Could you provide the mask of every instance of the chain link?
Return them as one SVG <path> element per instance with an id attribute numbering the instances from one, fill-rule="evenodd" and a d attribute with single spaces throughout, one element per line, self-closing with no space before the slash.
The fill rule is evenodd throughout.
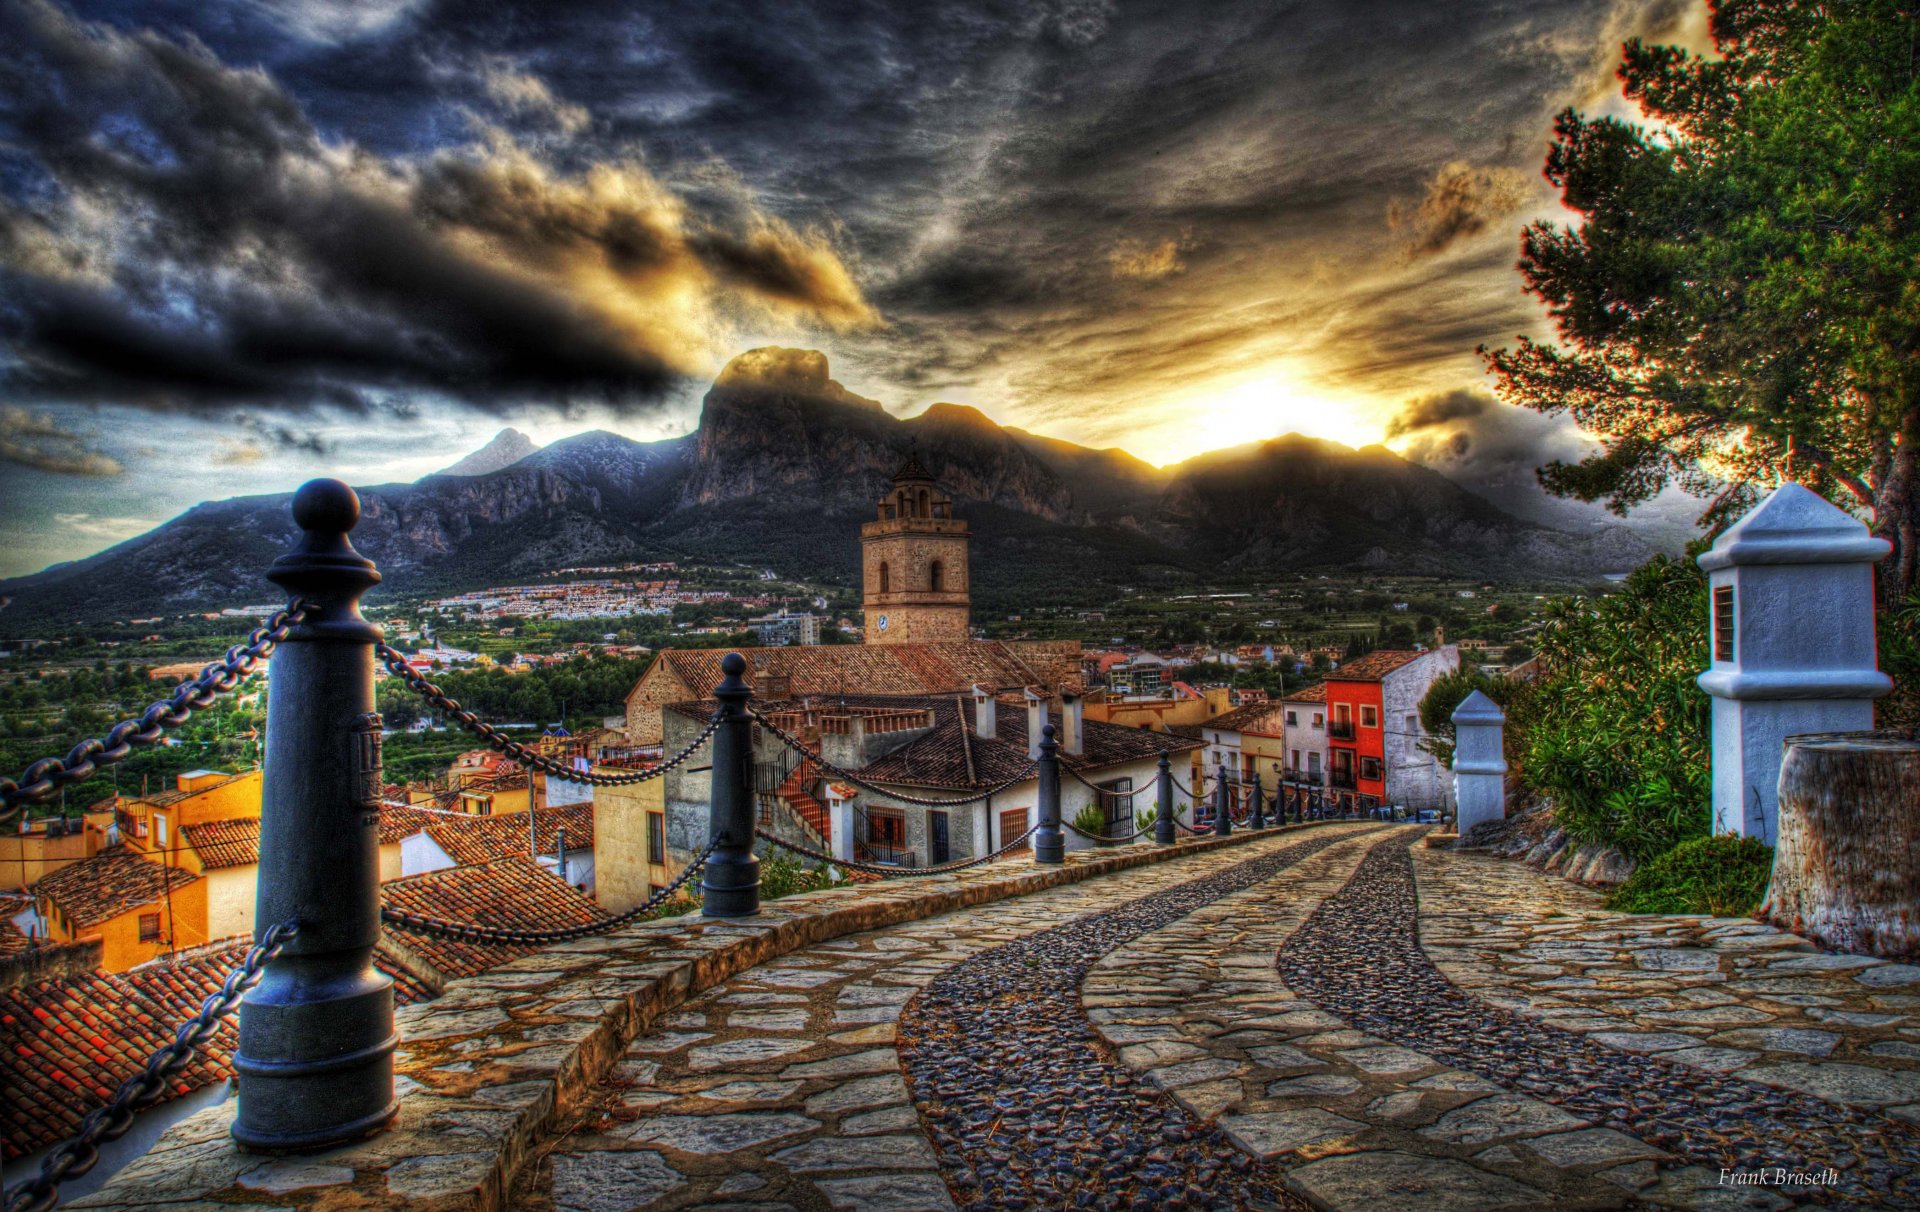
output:
<path id="1" fill-rule="evenodd" d="M 979 803 L 1026 780 L 1038 769 L 1038 761 L 1031 762 L 1016 775 L 984 791 L 965 798 L 943 799 L 924 798 L 877 786 L 827 761 L 797 738 L 783 730 L 756 711 L 749 709 L 752 716 L 758 723 L 789 748 L 811 760 L 831 775 L 865 791 L 907 804 L 931 808 L 953 807 Z"/>
<path id="2" fill-rule="evenodd" d="M 699 735 L 675 756 L 645 770 L 615 775 L 578 770 L 531 750 L 485 722 L 408 664 L 404 654 L 384 643 L 378 643 L 375 649 L 385 667 L 418 694 L 457 723 L 487 742 L 490 747 L 513 757 L 530 769 L 537 769 L 567 781 L 598 786 L 628 785 L 660 778 L 687 760 L 716 733 L 722 719 L 717 712 Z"/>
<path id="3" fill-rule="evenodd" d="M 216 1028 L 219 1020 L 232 1012 L 243 995 L 257 984 L 266 964 L 277 957 L 297 932 L 297 923 L 290 921 L 269 927 L 249 950 L 240 966 L 228 974 L 218 991 L 206 998 L 197 1013 L 178 1028 L 173 1041 L 151 1054 L 140 1072 L 123 1082 L 109 1102 L 86 1115 L 76 1136 L 60 1144 L 44 1158 L 39 1174 L 5 1193 L 4 1212 L 45 1212 L 57 1204 L 59 1184 L 87 1173 L 98 1162 L 98 1146 L 120 1138 L 133 1126 L 135 1112 L 166 1092 L 169 1078 L 184 1070 Z"/>
<path id="4" fill-rule="evenodd" d="M 756 835 L 763 840 L 797 854 L 836 866 L 889 878 L 905 878 L 949 873 L 966 869 L 999 859 L 1017 848 L 1040 828 L 1038 823 L 993 853 L 966 860 L 928 868 L 903 868 L 843 859 L 788 841 L 762 828 L 755 828 Z"/>
<path id="5" fill-rule="evenodd" d="M 28 804 L 45 800 L 63 787 L 86 780 L 103 768 L 126 760 L 135 748 L 156 744 L 168 730 L 187 721 L 195 709 L 204 709 L 240 683 L 313 609 L 310 604 L 296 599 L 250 634 L 246 643 L 229 648 L 223 659 L 206 665 L 196 677 L 177 686 L 166 700 L 150 704 L 139 717 L 119 722 L 102 737 L 85 739 L 62 757 L 45 757 L 28 766 L 18 781 L 0 777 L 0 825 L 10 824 Z"/>
<path id="6" fill-rule="evenodd" d="M 711 840 L 704 850 L 673 880 L 638 906 L 607 918 L 581 925 L 544 930 L 519 930 L 475 925 L 432 918 L 386 905 L 381 906 L 381 920 L 407 929 L 468 943 L 536 945 L 567 941 L 602 933 L 633 921 L 662 905 L 705 865 L 719 843 Z"/>

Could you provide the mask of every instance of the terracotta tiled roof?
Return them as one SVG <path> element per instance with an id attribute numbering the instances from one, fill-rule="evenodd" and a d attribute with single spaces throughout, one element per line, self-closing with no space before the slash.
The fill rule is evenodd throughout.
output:
<path id="1" fill-rule="evenodd" d="M 1252 731 L 1259 734 L 1278 735 L 1282 719 L 1282 710 L 1279 704 L 1258 702 L 1225 713 L 1205 722 L 1204 728 L 1218 731 L 1239 733 Z"/>
<path id="2" fill-rule="evenodd" d="M 0 1156 L 10 1162 L 73 1135 L 84 1115 L 113 1095 L 120 1083 L 136 1073 L 152 1053 L 171 1041 L 180 1023 L 195 1013 L 245 955 L 247 941 L 203 949 L 116 975 L 100 972 L 0 990 L 0 1088 L 8 1092 L 0 1107 Z M 161 1102 L 228 1078 L 237 1031 L 230 1015 L 168 1086 Z M 432 997 L 434 992 L 389 955 L 376 954 L 377 967 L 395 977 L 395 1001 L 402 1005 Z"/>
<path id="3" fill-rule="evenodd" d="M 1283 699 L 1284 703 L 1325 703 L 1327 695 L 1327 689 L 1324 682 L 1318 682 L 1311 685 L 1285 694 Z"/>
<path id="4" fill-rule="evenodd" d="M 1006 645 L 991 641 L 922 644 L 794 646 L 741 649 L 749 665 L 747 680 L 761 671 L 791 679 L 790 692 L 797 695 L 853 693 L 887 695 L 921 695 L 963 692 L 980 683 L 992 689 L 1014 689 L 1043 682 L 1041 676 Z M 692 698 L 707 699 L 722 680 L 720 663 L 726 652 L 719 649 L 665 649 L 658 656 L 692 690 Z"/>
<path id="5" fill-rule="evenodd" d="M 440 920 L 481 924 L 496 928 L 543 929 L 591 923 L 607 916 L 591 899 L 533 861 L 519 856 L 488 863 L 452 867 L 383 883 L 380 893 L 388 905 Z M 539 949 L 535 946 L 465 943 L 389 925 L 388 935 L 448 978 L 468 976 Z"/>
<path id="6" fill-rule="evenodd" d="M 182 827 L 181 833 L 207 869 L 219 869 L 257 863 L 259 858 L 260 819 L 256 817 L 216 821 Z"/>
<path id="7" fill-rule="evenodd" d="M 1426 654 L 1420 651 L 1400 650 L 1378 650 L 1343 662 L 1338 669 L 1329 672 L 1325 675 L 1328 680 L 1358 681 L 1377 681 L 1396 670 Z"/>
<path id="8" fill-rule="evenodd" d="M 176 891 L 200 879 L 198 875 L 162 866 L 123 846 L 116 846 L 47 875 L 35 884 L 35 891 L 53 902 L 68 921 L 81 928 L 102 923 L 136 907 L 158 902 L 166 896 L 169 887 Z"/>
<path id="9" fill-rule="evenodd" d="M 23 894 L 0 893 L 0 956 L 7 956 L 26 949 L 31 945 L 31 940 L 13 923 L 12 918 L 23 911 L 33 907 L 32 897 Z"/>
<path id="10" fill-rule="evenodd" d="M 450 820 L 463 820 L 472 819 L 469 814 L 450 809 L 435 809 L 420 805 L 412 805 L 401 802 L 383 801 L 380 809 L 379 840 L 381 844 L 393 844 Z"/>
<path id="11" fill-rule="evenodd" d="M 461 814 L 453 821 L 440 816 L 426 831 L 429 837 L 458 864 L 487 863 L 511 857 L 528 855 L 528 821 L 525 812 L 484 816 Z M 552 854 L 557 844 L 557 830 L 564 829 L 569 850 L 591 847 L 594 839 L 594 816 L 592 803 L 588 802 L 535 811 L 534 840 L 541 854 Z"/>

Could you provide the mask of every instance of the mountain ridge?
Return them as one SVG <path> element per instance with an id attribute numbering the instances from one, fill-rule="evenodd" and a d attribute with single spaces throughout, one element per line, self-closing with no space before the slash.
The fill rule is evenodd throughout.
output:
<path id="1" fill-rule="evenodd" d="M 1250 443 L 1157 469 L 1118 449 L 1097 450 L 999 425 L 969 405 L 939 404 L 905 420 L 832 382 L 818 353 L 770 348 L 737 358 L 708 391 L 695 432 L 648 443 L 596 430 L 555 441 L 495 470 L 362 488 L 363 516 L 352 541 L 380 565 L 388 592 L 456 592 L 571 566 L 696 555 L 772 566 L 790 575 L 851 585 L 858 569 L 858 530 L 908 454 L 922 459 L 973 525 L 976 603 L 1083 602 L 1092 588 L 1307 568 L 1573 581 L 1635 566 L 1653 550 L 1624 527 L 1580 535 L 1522 520 L 1447 478 L 1380 447 L 1351 448 L 1297 434 Z M 133 616 L 260 602 L 276 592 L 262 578 L 267 565 L 297 537 L 285 493 L 203 502 L 151 531 L 82 560 L 0 583 L 1 625 Z"/>

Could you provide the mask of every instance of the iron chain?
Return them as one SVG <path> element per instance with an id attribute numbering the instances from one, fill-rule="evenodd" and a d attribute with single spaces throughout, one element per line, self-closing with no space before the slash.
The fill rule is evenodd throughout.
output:
<path id="1" fill-rule="evenodd" d="M 669 883 L 638 906 L 601 920 L 576 926 L 542 930 L 519 930 L 481 926 L 432 918 L 384 905 L 380 908 L 382 920 L 409 929 L 461 942 L 522 945 L 541 945 L 572 940 L 606 932 L 639 918 L 662 905 L 705 865 L 718 843 L 713 841 Z"/>
<path id="2" fill-rule="evenodd" d="M 600 786 L 629 785 L 662 777 L 691 757 L 718 730 L 721 720 L 717 713 L 697 737 L 675 756 L 645 770 L 616 775 L 577 770 L 535 752 L 485 722 L 408 664 L 405 655 L 385 643 L 378 643 L 375 649 L 386 668 L 422 697 L 457 723 L 487 742 L 491 748 L 514 757 L 531 770 L 536 769 L 571 782 Z"/>
<path id="3" fill-rule="evenodd" d="M 756 827 L 756 835 L 771 844 L 812 859 L 848 869 L 860 871 L 886 878 L 905 878 L 949 873 L 974 867 L 1003 857 L 1017 848 L 1040 828 L 1036 824 L 995 852 L 970 859 L 929 868 L 901 868 L 843 859 L 788 841 L 764 829 Z"/>
<path id="4" fill-rule="evenodd" d="M 86 1115 L 76 1136 L 55 1147 L 43 1160 L 39 1174 L 6 1193 L 4 1212 L 45 1212 L 56 1205 L 60 1183 L 87 1173 L 97 1163 L 99 1145 L 118 1139 L 133 1126 L 135 1112 L 159 1097 L 168 1089 L 168 1080 L 186 1067 L 215 1029 L 219 1020 L 232 1012 L 243 995 L 257 984 L 266 964 L 277 957 L 297 932 L 297 924 L 291 921 L 271 926 L 248 951 L 241 965 L 228 974 L 219 990 L 204 1000 L 199 1011 L 179 1027 L 173 1041 L 151 1054 L 140 1072 L 123 1082 L 109 1102 Z"/>
<path id="5" fill-rule="evenodd" d="M 296 599 L 250 634 L 246 643 L 229 649 L 222 660 L 206 665 L 196 677 L 177 686 L 166 700 L 150 704 L 139 717 L 119 722 L 102 737 L 86 739 L 62 757 L 45 757 L 28 766 L 18 781 L 0 777 L 0 824 L 11 823 L 28 803 L 43 801 L 63 787 L 86 780 L 103 768 L 124 761 L 134 749 L 156 744 L 168 730 L 187 721 L 195 710 L 211 706 L 218 696 L 233 690 L 312 610 L 310 604 Z"/>
<path id="6" fill-rule="evenodd" d="M 757 712 L 749 710 L 754 719 L 789 748 L 813 761 L 829 774 L 863 790 L 907 804 L 931 808 L 955 807 L 981 802 L 1026 780 L 1038 767 L 1038 762 L 1031 762 L 1016 775 L 995 786 L 969 797 L 948 799 L 923 798 L 877 786 L 827 761 L 797 738 L 786 732 Z"/>

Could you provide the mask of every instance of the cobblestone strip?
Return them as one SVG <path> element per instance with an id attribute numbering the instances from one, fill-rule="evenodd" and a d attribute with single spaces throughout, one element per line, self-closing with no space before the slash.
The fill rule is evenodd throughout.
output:
<path id="1" fill-rule="evenodd" d="M 1079 985 L 1090 967 L 1115 948 L 1234 892 L 1256 885 L 1353 834 L 1352 828 L 1330 831 L 1214 873 L 993 948 L 940 974 L 910 1003 L 901 1019 L 900 1060 L 954 1195 L 968 1208 L 1299 1208 L 1301 1203 L 1281 1189 L 1273 1169 L 1233 1148 L 1218 1127 L 1193 1121 L 1178 1104 L 1105 1056 L 1079 1004 Z M 1232 1063 L 1207 1060 L 1161 1072 L 1161 1084 L 1200 1082 L 1226 1075 Z"/>
<path id="2" fill-rule="evenodd" d="M 1292 989 L 1361 1030 L 1401 1044 L 1688 1159 L 1696 1164 L 1666 1173 L 1606 1172 L 1653 1203 L 1710 1203 L 1722 1168 L 1748 1172 L 1772 1166 L 1809 1174 L 1833 1169 L 1836 1183 L 1797 1191 L 1807 1201 L 1869 1207 L 1916 1206 L 1920 1201 L 1920 1140 L 1909 1126 L 1809 1096 L 1631 1053 L 1486 1003 L 1452 986 L 1430 962 L 1416 939 L 1414 864 L 1404 845 L 1389 843 L 1373 847 L 1346 888 L 1322 904 L 1279 954 L 1279 973 Z M 1451 1112 L 1433 1127 L 1468 1132 L 1479 1119 L 1497 1123 L 1505 1113 L 1491 1098 Z M 1766 1190 L 1735 1188 L 1747 1207 L 1781 1207 L 1788 1201 Z"/>
<path id="3" fill-rule="evenodd" d="M 1276 881 L 1221 900 L 1111 953 L 1087 976 L 1081 997 L 1096 1028 L 1133 1072 L 1164 1087 L 1194 1117 L 1213 1119 L 1235 1145 L 1284 1169 L 1287 1185 L 1334 1212 L 1371 1212 L 1416 1207 L 1425 1212 L 1476 1212 L 1505 1208 L 1618 1208 L 1630 1198 L 1619 1187 L 1593 1177 L 1594 1170 L 1667 1156 L 1636 1138 L 1586 1122 L 1542 1101 L 1521 1097 L 1415 1050 L 1351 1028 L 1290 991 L 1273 967 L 1276 953 L 1319 903 L 1345 886 L 1375 838 L 1355 838 L 1310 857 L 1285 873 L 1283 896 Z M 1184 1080 L 1204 1062 L 1223 1062 L 1229 1071 L 1202 1081 Z M 1524 1137 L 1530 1148 L 1517 1151 L 1507 1143 Z M 1450 1114 L 1480 1102 L 1478 1111 Z"/>
<path id="4" fill-rule="evenodd" d="M 933 1147 L 922 1130 L 894 1051 L 896 1023 L 907 1000 L 958 962 L 1076 916 L 1106 912 L 1281 844 L 1276 836 L 1232 854 L 1203 854 L 813 945 L 735 975 L 664 1016 L 625 1049 L 608 1078 L 589 1091 L 523 1171 L 506 1204 L 533 1212 L 629 1212 L 637 1208 L 725 1207 L 756 1212 L 834 1208 L 896 1212 L 953 1208 Z M 1350 836 L 1353 826 L 1319 826 L 1302 836 Z"/>

